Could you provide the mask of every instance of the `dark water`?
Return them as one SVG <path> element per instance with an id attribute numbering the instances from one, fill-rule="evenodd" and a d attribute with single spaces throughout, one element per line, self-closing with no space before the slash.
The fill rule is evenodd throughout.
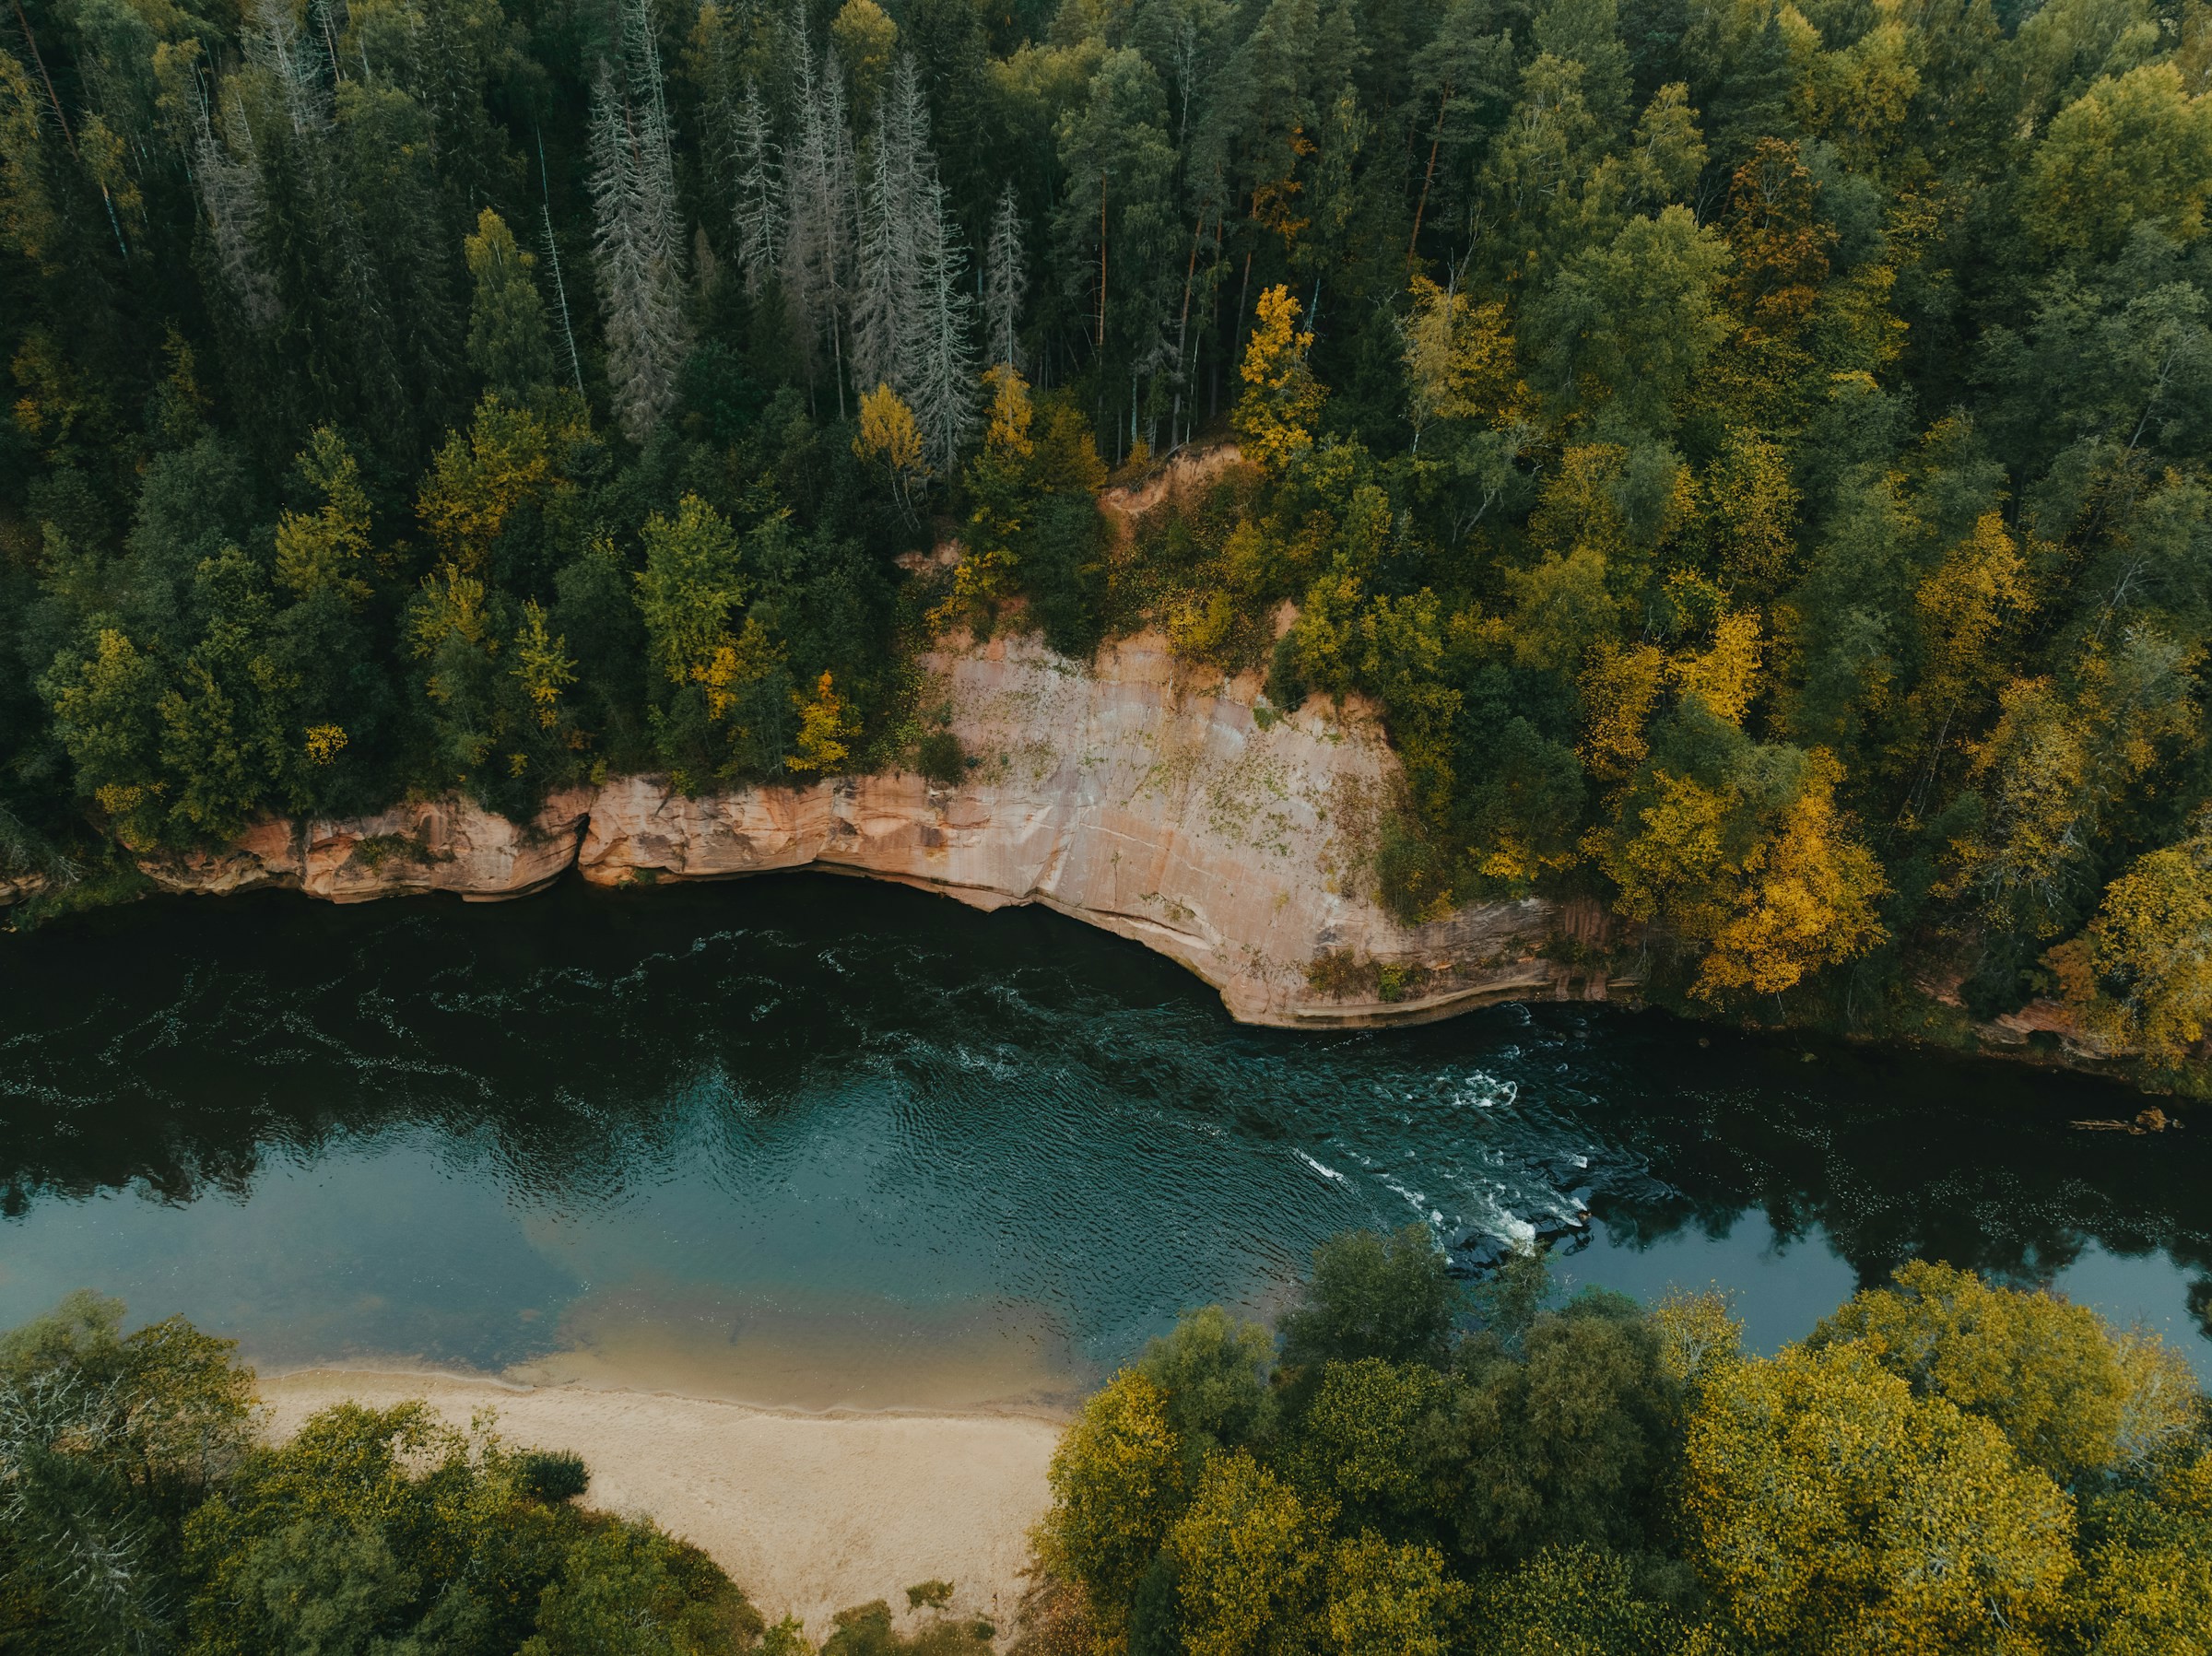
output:
<path id="1" fill-rule="evenodd" d="M 2014 1066 L 1745 1036 L 1599 1006 L 1505 1007 L 1414 1030 L 1320 1035 L 1238 1028 L 1202 984 L 1140 949 L 1040 910 L 982 915 L 904 889 L 804 875 L 630 896 L 571 887 L 512 906 L 392 903 L 340 910 L 284 897 L 143 905 L 0 942 L 0 1324 L 85 1285 L 125 1297 L 135 1319 L 182 1311 L 273 1365 L 394 1358 L 545 1377 L 615 1380 L 788 1402 L 945 1403 L 1062 1392 L 1127 1355 L 1184 1306 L 1219 1298 L 1263 1310 L 1323 1236 L 1359 1224 L 1518 1229 L 1592 1189 L 1592 1237 L 1561 1263 L 1568 1277 L 1654 1295 L 1669 1285 L 1732 1284 L 1756 1344 L 1794 1338 L 1840 1298 L 1915 1253 L 2047 1283 L 2212 1357 L 2200 1327 L 2212 1253 L 2212 1117 L 2152 1138 L 2072 1131 L 2070 1119 L 2132 1115 L 2142 1100 L 2102 1084 Z"/>

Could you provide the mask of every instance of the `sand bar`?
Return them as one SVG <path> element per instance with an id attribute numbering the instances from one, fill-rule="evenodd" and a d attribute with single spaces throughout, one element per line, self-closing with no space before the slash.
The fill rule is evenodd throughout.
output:
<path id="1" fill-rule="evenodd" d="M 954 1609 L 1007 1625 L 1022 1592 L 1030 1529 L 1049 1503 L 1045 1472 L 1063 1423 L 1039 1413 L 790 1412 L 653 1392 L 567 1386 L 522 1388 L 493 1380 L 420 1373 L 322 1368 L 261 1378 L 273 1434 L 286 1436 L 315 1411 L 348 1398 L 376 1407 L 420 1396 L 459 1427 L 488 1406 L 510 1442 L 579 1451 L 591 1468 L 590 1505 L 648 1516 L 714 1556 L 771 1620 L 790 1611 L 818 1638 L 837 1608 L 882 1597 L 903 1612 L 905 1586 L 935 1578 L 955 1582 Z"/>

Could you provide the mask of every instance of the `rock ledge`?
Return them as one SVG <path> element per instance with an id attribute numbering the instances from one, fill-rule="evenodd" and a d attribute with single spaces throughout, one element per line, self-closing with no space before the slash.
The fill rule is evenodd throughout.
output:
<path id="1" fill-rule="evenodd" d="M 1193 675 L 1154 634 L 1110 645 L 1092 667 L 1077 666 L 1030 641 L 1000 640 L 925 658 L 971 761 L 968 777 L 949 789 L 903 772 L 685 797 L 660 778 L 635 775 L 555 794 L 534 822 L 516 825 L 460 799 L 409 803 L 360 820 L 262 823 L 218 851 L 147 861 L 146 870 L 165 889 L 215 894 L 276 885 L 342 903 L 439 890 L 494 901 L 536 891 L 573 864 L 593 884 L 618 887 L 720 878 L 808 865 L 924 887 L 982 910 L 1034 901 L 1142 943 L 1181 962 L 1219 991 L 1231 1016 L 1252 1023 L 1323 1028 L 1428 1020 L 1508 998 L 1605 998 L 1630 984 L 1545 957 L 1547 942 L 1571 937 L 1578 957 L 1603 959 L 1606 918 L 1535 899 L 1473 907 L 1435 924 L 1402 928 L 1374 902 L 1369 871 L 1377 820 L 1397 784 L 1397 763 L 1370 710 L 1315 701 L 1288 716 L 1265 707 L 1256 676 Z"/>

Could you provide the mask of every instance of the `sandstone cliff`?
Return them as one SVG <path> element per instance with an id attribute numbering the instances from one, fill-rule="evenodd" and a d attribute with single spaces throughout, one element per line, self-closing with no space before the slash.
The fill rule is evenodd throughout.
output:
<path id="1" fill-rule="evenodd" d="M 1265 709 L 1256 678 L 1192 677 L 1157 636 L 1139 635 L 1110 647 L 1087 669 L 1027 640 L 999 640 L 925 660 L 971 763 L 960 785 L 940 789 L 910 773 L 683 797 L 655 777 L 629 777 L 554 796 L 533 823 L 515 825 L 458 799 L 406 805 L 359 821 L 263 824 L 220 851 L 147 862 L 147 872 L 166 889 L 214 893 L 275 884 L 340 902 L 438 890 L 488 901 L 527 894 L 575 864 L 586 880 L 610 887 L 720 877 L 811 865 L 924 887 L 982 909 L 1035 901 L 1143 943 L 1179 961 L 1219 990 L 1232 1016 L 1256 1023 L 1316 1026 L 1422 1020 L 1506 998 L 1604 996 L 1620 981 L 1571 971 L 1537 952 L 1554 937 L 1602 944 L 1603 921 L 1536 899 L 1473 908 L 1437 924 L 1403 929 L 1375 904 L 1369 868 L 1376 823 L 1394 787 L 1395 761 L 1370 714 L 1317 701 L 1288 717 Z"/>

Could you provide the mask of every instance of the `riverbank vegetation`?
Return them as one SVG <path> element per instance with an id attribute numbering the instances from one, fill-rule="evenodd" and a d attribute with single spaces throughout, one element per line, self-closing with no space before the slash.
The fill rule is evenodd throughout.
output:
<path id="1" fill-rule="evenodd" d="M 1604 1290 L 1558 1291 L 1541 1255 L 1518 1256 L 1472 1292 L 1452 1278 L 1426 1229 L 1336 1238 L 1272 1330 L 1210 1308 L 1190 1313 L 1087 1402 L 1060 1441 L 1028 1601 L 1011 1629 L 950 1613 L 951 1583 L 931 1580 L 831 1617 L 819 1656 L 1773 1656 L 1908 1650 L 1929 1656 L 2185 1656 L 2212 1650 L 2212 1410 L 2183 1357 L 2144 1332 L 2115 1332 L 2086 1309 L 1934 1263 L 1910 1263 L 1771 1358 L 1746 1353 L 1722 1295 L 1675 1295 L 1649 1308 Z M 171 1650 L 198 1656 L 818 1656 L 797 1622 L 770 1624 L 712 1560 L 649 1522 L 583 1508 L 590 1472 L 577 1456 L 511 1446 L 485 1416 L 457 1432 L 423 1403 L 324 1408 L 280 1444 L 260 1435 L 251 1371 L 180 1318 L 121 1334 L 121 1305 L 84 1294 L 0 1340 L 0 1651 L 96 1656 Z"/>
<path id="2" fill-rule="evenodd" d="M 136 852 L 221 840 L 264 812 L 348 814 L 453 788 L 521 817 L 555 784 L 652 769 L 691 789 L 901 765 L 960 774 L 912 655 L 947 629 L 1030 628 L 1070 655 L 1148 626 L 1202 669 L 1265 671 L 1272 704 L 1360 694 L 1382 710 L 1407 783 L 1372 869 L 1382 899 L 1407 921 L 1525 891 L 1596 898 L 1645 938 L 1644 981 L 1702 1008 L 1920 1031 L 2058 998 L 2092 1034 L 2179 1073 L 2212 1016 L 2212 779 L 2203 731 L 2212 382 L 2205 210 L 2212 172 L 2212 12 L 2199 0 L 24 0 L 0 28 L 0 875 L 23 891 L 125 889 Z M 1091 499 L 1179 446 L 1239 445 L 1125 534 Z"/>
<path id="3" fill-rule="evenodd" d="M 1521 1259 L 1463 1301 L 1424 1230 L 1391 1239 L 1359 1233 L 1324 1247 L 1301 1300 L 1269 1331 L 1211 1309 L 1193 1313 L 1089 1400 L 1058 1451 L 1041 1553 L 1056 1584 L 1030 1619 L 1030 1656 L 1118 1650 L 1138 1656 L 1327 1652 L 1353 1656 L 1763 1656 L 1799 1652 L 2184 1652 L 2212 1650 L 2212 1416 L 2185 1361 L 2145 1333 L 2115 1333 L 2087 1310 L 1935 1264 L 1911 1263 L 1771 1358 L 1746 1354 L 1721 1297 L 1676 1297 L 1650 1309 L 1604 1290 L 1555 1295 L 1540 1258 Z"/>
<path id="4" fill-rule="evenodd" d="M 281 1445 L 260 1439 L 252 1372 L 236 1365 L 230 1346 L 175 1317 L 123 1336 L 121 1303 L 78 1293 L 46 1317 L 0 1336 L 0 1651 L 31 1656 L 818 1656 L 795 1620 L 770 1625 L 714 1562 L 649 1522 L 582 1508 L 590 1473 L 577 1455 L 516 1449 L 481 1417 L 464 1434 L 418 1401 L 379 1410 L 347 1403 L 320 1412 Z M 818 1656 L 984 1656 L 994 1629 L 946 1613 L 951 1584 L 934 1580 L 908 1591 L 915 1629 L 900 1634 L 882 1602 L 839 1613 Z"/>

